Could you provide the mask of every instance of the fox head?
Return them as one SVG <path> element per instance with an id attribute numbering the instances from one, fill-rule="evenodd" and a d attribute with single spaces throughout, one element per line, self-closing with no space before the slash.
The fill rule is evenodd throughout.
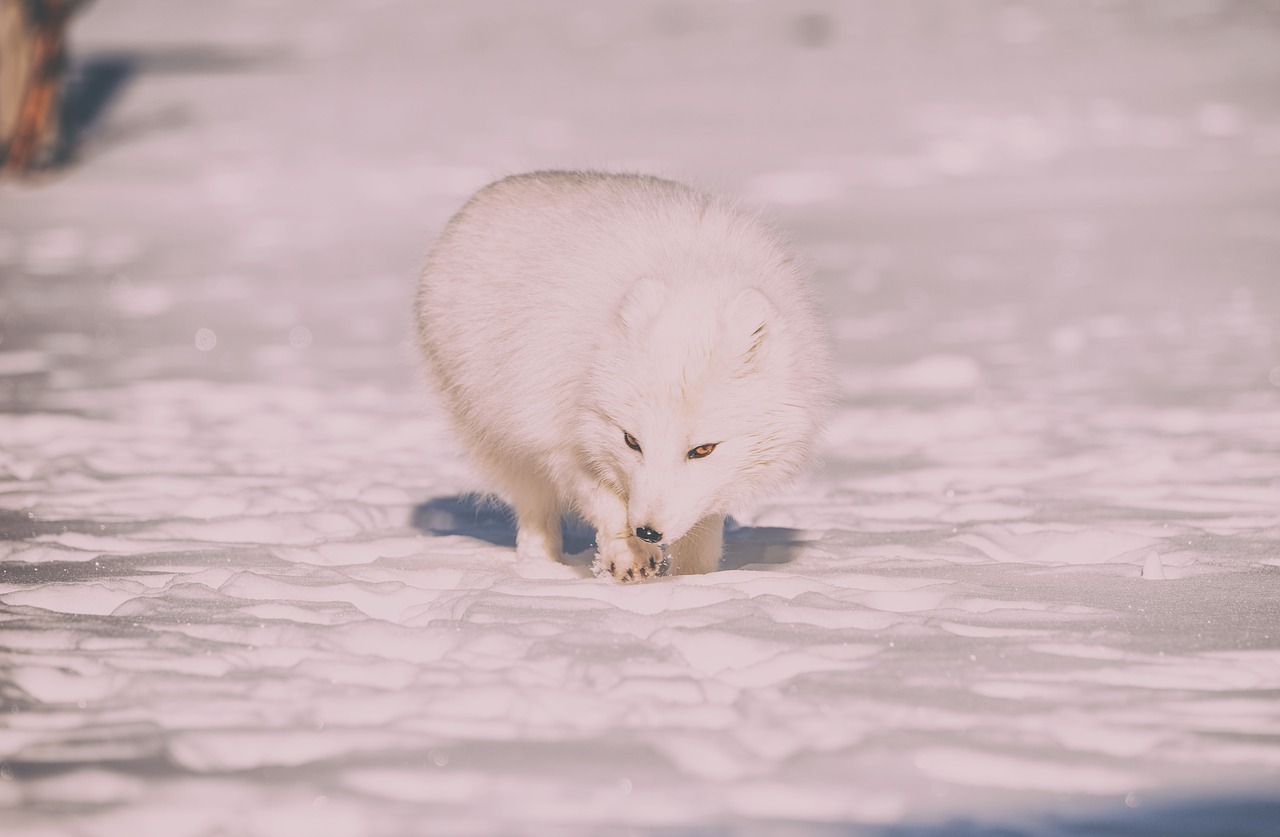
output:
<path id="1" fill-rule="evenodd" d="M 588 388 L 582 431 L 582 453 L 591 472 L 627 503 L 630 532 L 650 542 L 673 543 L 706 515 L 731 512 L 796 475 L 807 461 L 823 405 L 822 371 L 805 365 L 823 363 L 821 353 L 806 352 L 803 346 L 817 336 L 791 334 L 793 326 L 761 289 L 669 284 L 657 279 L 641 279 L 623 297 L 610 333 L 604 337 Z"/>

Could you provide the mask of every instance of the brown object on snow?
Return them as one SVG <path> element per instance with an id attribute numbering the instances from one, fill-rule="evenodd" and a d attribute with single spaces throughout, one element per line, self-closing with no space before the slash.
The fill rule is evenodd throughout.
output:
<path id="1" fill-rule="evenodd" d="M 64 60 L 64 36 L 72 5 L 71 0 L 0 0 L 0 149 L 3 149 L 5 171 L 13 175 L 20 175 L 32 167 L 48 161 L 55 151 L 59 133 L 58 103 Z"/>

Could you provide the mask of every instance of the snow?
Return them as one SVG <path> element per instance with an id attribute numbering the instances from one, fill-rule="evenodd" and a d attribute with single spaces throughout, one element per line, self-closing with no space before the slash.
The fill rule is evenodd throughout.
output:
<path id="1" fill-rule="evenodd" d="M 1280 123 L 1280 27 L 1266 4 L 816 4 L 801 12 L 782 2 L 547 3 L 185 2 L 163 17 L 141 0 L 89 5 L 71 31 L 78 66 L 124 66 L 124 83 L 86 132 L 79 164 L 30 186 L 4 185 L 0 199 L 0 829 L 5 834 L 595 834 L 622 833 L 1275 835 L 1280 816 Z M 826 435 L 824 464 L 804 483 L 733 521 L 722 571 L 625 587 L 591 576 L 589 534 L 571 527 L 564 564 L 518 561 L 506 513 L 469 495 L 476 486 L 417 379 L 409 314 L 415 274 L 435 232 L 472 189 L 509 171 L 582 165 L 651 170 L 743 196 L 770 209 L 814 265 L 839 350 L 841 399 Z"/>

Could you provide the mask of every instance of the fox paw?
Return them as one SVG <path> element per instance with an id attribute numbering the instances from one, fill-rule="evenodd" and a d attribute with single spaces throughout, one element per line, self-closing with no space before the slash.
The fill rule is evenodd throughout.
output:
<path id="1" fill-rule="evenodd" d="M 626 583 L 647 580 L 667 573 L 668 563 L 660 548 L 652 544 L 644 543 L 633 537 L 629 537 L 610 541 L 600 548 L 595 559 L 595 571 L 598 576 L 608 575 L 620 582 Z"/>

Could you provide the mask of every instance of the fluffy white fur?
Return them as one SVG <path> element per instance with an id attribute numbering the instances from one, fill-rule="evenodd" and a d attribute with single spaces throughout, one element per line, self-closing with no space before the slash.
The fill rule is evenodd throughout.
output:
<path id="1" fill-rule="evenodd" d="M 421 280 L 418 307 L 420 344 L 460 439 L 497 493 L 511 503 L 518 519 L 517 550 L 522 557 L 559 558 L 561 515 L 575 510 L 597 530 L 597 569 L 625 582 L 659 574 L 711 572 L 721 557 L 724 516 L 794 477 L 806 464 L 830 391 L 829 357 L 804 272 L 768 225 L 730 202 L 654 177 L 583 172 L 539 172 L 506 178 L 481 190 L 451 220 L 429 258 Z M 636 536 L 640 526 L 659 533 L 665 550 Z M 691 459 L 690 451 L 713 443 L 711 454 Z"/>

